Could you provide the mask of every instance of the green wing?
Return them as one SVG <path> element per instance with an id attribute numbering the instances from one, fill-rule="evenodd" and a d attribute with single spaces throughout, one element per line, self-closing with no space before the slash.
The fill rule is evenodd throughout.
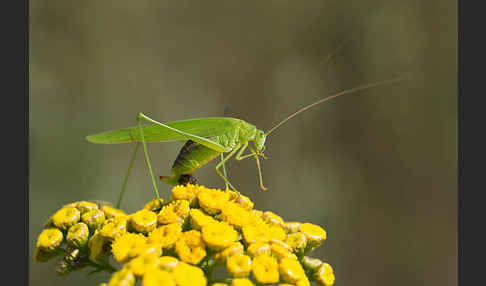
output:
<path id="1" fill-rule="evenodd" d="M 202 118 L 169 122 L 164 124 L 178 130 L 194 135 L 206 138 L 208 138 L 221 135 L 236 129 L 242 120 L 226 117 L 208 117 L 206 118 Z M 141 140 L 138 127 L 132 127 L 113 130 L 87 136 L 86 139 L 90 142 L 100 144 L 114 144 L 136 142 L 141 142 Z M 185 141 L 189 139 L 188 137 L 184 135 L 159 125 L 153 124 L 151 125 L 145 125 L 142 127 L 144 136 L 146 142 L 160 142 Z"/>

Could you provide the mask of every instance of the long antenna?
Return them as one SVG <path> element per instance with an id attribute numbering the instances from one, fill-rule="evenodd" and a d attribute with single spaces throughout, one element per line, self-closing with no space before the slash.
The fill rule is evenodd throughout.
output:
<path id="1" fill-rule="evenodd" d="M 308 109 L 314 106 L 332 99 L 340 96 L 361 91 L 382 85 L 394 83 L 405 79 L 407 75 L 402 75 L 402 76 L 391 79 L 376 82 L 362 85 L 346 90 L 340 92 L 330 96 L 317 101 L 302 108 L 293 113 L 277 124 L 268 131 L 266 133 L 267 136 L 276 129 L 295 116 Z"/>

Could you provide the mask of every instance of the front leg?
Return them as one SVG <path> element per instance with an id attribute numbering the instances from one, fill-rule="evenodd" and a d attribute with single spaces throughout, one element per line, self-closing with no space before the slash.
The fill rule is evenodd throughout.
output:
<path id="1" fill-rule="evenodd" d="M 240 149 L 241 145 L 239 145 L 233 149 L 225 158 L 221 160 L 221 162 L 216 165 L 215 169 L 217 173 L 225 182 L 225 183 L 229 185 L 231 189 L 232 189 L 236 192 L 239 193 L 232 185 L 226 177 L 221 173 L 219 169 L 223 166 L 225 162 L 229 159 Z"/>

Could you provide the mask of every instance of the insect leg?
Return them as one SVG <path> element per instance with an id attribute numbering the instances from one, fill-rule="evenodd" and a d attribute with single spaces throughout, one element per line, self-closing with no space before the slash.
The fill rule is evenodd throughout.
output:
<path id="1" fill-rule="evenodd" d="M 226 178 L 227 176 L 227 174 L 224 162 L 223 163 L 224 157 L 223 153 L 220 154 L 221 161 L 223 164 L 222 163 L 223 173 Z M 225 188 L 228 189 L 228 185 L 229 187 L 228 183 L 225 182 Z"/>
<path id="2" fill-rule="evenodd" d="M 215 169 L 219 176 L 223 178 L 223 179 L 230 187 L 232 189 L 236 192 L 239 193 L 232 185 L 229 181 L 219 170 L 220 167 L 237 152 L 240 147 L 241 146 L 238 146 L 232 150 L 220 163 L 216 165 Z"/>
<path id="3" fill-rule="evenodd" d="M 144 151 L 147 165 L 148 169 L 152 179 L 153 188 L 157 199 L 160 199 L 155 180 L 152 170 L 149 158 L 145 140 L 142 127 L 141 122 L 139 117 L 137 117 L 137 121 L 140 132 L 140 134 L 142 141 Z"/>
<path id="4" fill-rule="evenodd" d="M 123 182 L 121 191 L 119 197 L 116 207 L 117 208 L 119 208 L 121 203 L 121 201 L 125 191 L 129 175 L 130 175 L 131 169 L 133 165 L 134 161 L 135 158 L 140 145 L 140 144 L 141 143 L 137 142 L 134 153 L 133 154 L 130 160 L 128 168 Z"/>
<path id="5" fill-rule="evenodd" d="M 245 151 L 248 146 L 249 143 L 247 142 L 245 142 L 238 152 L 235 157 L 235 159 L 239 161 L 249 156 L 247 155 L 243 156 L 243 157 L 241 156 L 244 151 Z"/>
<path id="6" fill-rule="evenodd" d="M 260 164 L 257 153 L 255 152 L 251 146 L 249 146 L 250 150 L 251 150 L 256 161 L 259 174 L 260 184 L 260 188 L 263 190 L 267 190 L 267 189 L 263 184 L 261 169 Z"/>

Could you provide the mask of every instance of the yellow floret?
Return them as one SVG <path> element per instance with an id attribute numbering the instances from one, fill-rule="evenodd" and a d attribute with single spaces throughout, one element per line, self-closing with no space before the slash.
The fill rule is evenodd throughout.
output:
<path id="1" fill-rule="evenodd" d="M 82 214 L 86 212 L 94 210 L 98 210 L 99 208 L 97 204 L 95 203 L 85 201 L 81 201 L 76 204 L 76 207 L 81 213 Z"/>
<path id="2" fill-rule="evenodd" d="M 279 280 L 279 266 L 277 261 L 275 258 L 265 255 L 262 255 L 255 257 L 252 263 L 252 271 L 253 275 L 258 282 L 266 284 L 269 283 L 277 283 Z"/>
<path id="3" fill-rule="evenodd" d="M 216 220 L 199 209 L 191 209 L 189 214 L 191 227 L 196 230 L 201 230 L 203 226 L 204 226 L 210 223 L 217 222 L 217 220 Z"/>
<path id="4" fill-rule="evenodd" d="M 326 231 L 322 228 L 320 226 L 309 223 L 303 223 L 300 228 L 300 232 L 304 234 L 309 242 L 315 245 L 320 243 L 321 242 L 326 239 Z"/>
<path id="5" fill-rule="evenodd" d="M 100 230 L 100 234 L 105 238 L 110 240 L 114 239 L 119 236 L 125 234 L 127 230 L 127 217 L 125 216 L 123 217 L 119 217 L 115 218 L 111 221 L 103 225 Z"/>
<path id="6" fill-rule="evenodd" d="M 55 213 L 52 217 L 52 222 L 54 226 L 62 230 L 66 230 L 73 225 L 77 223 L 80 219 L 80 214 L 81 214 L 79 210 L 73 207 L 63 207 Z"/>
<path id="7" fill-rule="evenodd" d="M 151 211 L 157 211 L 161 209 L 163 205 L 163 199 L 159 198 L 160 199 L 155 199 L 145 204 L 144 209 Z"/>
<path id="8" fill-rule="evenodd" d="M 88 226 L 84 223 L 83 222 L 79 222 L 69 228 L 66 238 L 68 244 L 74 247 L 79 248 L 84 247 L 88 242 L 89 234 L 89 230 Z"/>
<path id="9" fill-rule="evenodd" d="M 284 224 L 284 220 L 281 217 L 274 213 L 270 211 L 266 211 L 265 213 L 264 211 L 263 217 L 264 221 L 268 223 L 278 225 L 282 225 Z"/>
<path id="10" fill-rule="evenodd" d="M 230 225 L 225 222 L 214 222 L 204 226 L 202 229 L 202 237 L 206 244 L 213 250 L 218 251 L 230 246 L 234 242 L 238 239 L 238 235 L 237 231 L 230 226 Z"/>
<path id="11" fill-rule="evenodd" d="M 96 260 L 105 256 L 109 254 L 109 250 L 108 246 L 109 244 L 108 240 L 103 237 L 98 230 L 96 230 L 92 237 L 89 239 L 88 246 L 90 250 L 90 258 L 94 260 Z"/>
<path id="12" fill-rule="evenodd" d="M 285 240 L 285 243 L 289 245 L 295 253 L 303 253 L 306 247 L 307 243 L 307 239 L 305 235 L 299 232 L 295 233 L 288 234 Z"/>
<path id="13" fill-rule="evenodd" d="M 112 244 L 112 252 L 115 259 L 120 263 L 124 263 L 137 256 L 144 250 L 146 250 L 147 241 L 146 243 L 146 237 L 141 234 L 126 233 L 115 238 L 114 242 Z"/>
<path id="14" fill-rule="evenodd" d="M 117 209 L 107 205 L 106 205 L 102 207 L 102 210 L 105 214 L 106 219 L 116 218 L 119 217 L 123 217 L 127 215 L 125 212 L 119 209 Z"/>
<path id="15" fill-rule="evenodd" d="M 174 201 L 167 205 L 162 208 L 158 215 L 158 222 L 161 224 L 180 223 L 181 225 L 184 219 L 188 217 L 190 209 L 188 201 L 182 200 L 177 200 L 179 201 Z"/>
<path id="16" fill-rule="evenodd" d="M 316 275 L 315 273 L 316 281 L 320 284 L 318 285 L 326 286 L 330 286 L 334 284 L 335 278 L 333 270 L 331 266 L 327 263 L 322 263 L 317 270 Z"/>
<path id="17" fill-rule="evenodd" d="M 166 249 L 170 249 L 174 247 L 176 241 L 178 240 L 182 233 L 182 227 L 177 223 L 173 223 L 171 224 L 165 225 L 157 228 L 149 234 L 148 239 L 148 243 L 157 244 L 161 245 L 162 248 Z"/>
<path id="18" fill-rule="evenodd" d="M 175 186 L 172 190 L 172 199 L 175 200 L 187 200 L 192 206 L 195 202 L 196 196 L 199 190 L 199 189 L 196 185 L 188 184 L 184 186 L 182 185 Z"/>
<path id="19" fill-rule="evenodd" d="M 253 258 L 260 255 L 266 255 L 270 256 L 271 254 L 271 248 L 270 244 L 263 242 L 257 242 L 250 244 L 247 249 L 247 253 Z"/>
<path id="20" fill-rule="evenodd" d="M 297 257 L 296 256 L 286 244 L 282 242 L 278 243 L 272 242 L 271 245 L 271 249 L 272 255 L 280 261 L 281 259 L 288 258 L 297 259 Z"/>
<path id="21" fill-rule="evenodd" d="M 52 228 L 50 229 L 44 229 L 38 237 L 37 243 L 37 247 L 41 249 L 46 252 L 51 252 L 55 250 L 58 246 L 60 246 L 63 240 L 63 235 L 61 231 L 58 229 Z"/>
<path id="22" fill-rule="evenodd" d="M 237 254 L 239 255 L 234 255 L 229 257 L 226 262 L 226 266 L 229 273 L 234 277 L 247 277 L 252 269 L 252 262 L 250 257 L 246 255 L 241 255 Z"/>
<path id="23" fill-rule="evenodd" d="M 280 262 L 279 266 L 280 274 L 281 279 L 286 282 L 291 283 L 295 283 L 300 280 L 304 279 L 306 277 L 305 272 L 298 260 L 291 258 L 283 258 Z"/>
<path id="24" fill-rule="evenodd" d="M 175 250 L 181 261 L 186 262 L 192 264 L 198 264 L 206 255 L 205 244 L 201 237 L 201 233 L 195 230 L 191 230 L 183 233 L 182 234 L 176 243 Z"/>
<path id="25" fill-rule="evenodd" d="M 108 286 L 130 286 L 135 285 L 136 280 L 134 274 L 127 268 L 125 267 L 120 270 L 114 273 L 111 278 L 108 284 Z"/>
<path id="26" fill-rule="evenodd" d="M 200 186 L 197 195 L 198 200 L 199 204 L 207 213 L 212 214 L 216 214 L 220 212 L 222 207 L 228 202 L 229 198 L 229 194 L 219 190 L 214 189 L 210 189 Z"/>
<path id="27" fill-rule="evenodd" d="M 284 222 L 283 227 L 285 229 L 287 233 L 295 233 L 300 231 L 301 223 L 297 222 Z"/>
<path id="28" fill-rule="evenodd" d="M 172 272 L 175 268 L 180 262 L 178 259 L 172 256 L 163 256 L 159 258 L 159 260 L 161 269 L 166 270 L 164 271 Z"/>
<path id="29" fill-rule="evenodd" d="M 82 214 L 81 218 L 82 222 L 86 223 L 88 227 L 92 232 L 102 225 L 102 224 L 105 220 L 105 213 L 102 211 L 97 209 L 93 209 L 95 210 L 88 211 Z"/>
<path id="30" fill-rule="evenodd" d="M 142 284 L 142 286 L 158 286 L 162 285 L 167 286 L 176 286 L 176 284 L 174 278 L 171 274 L 166 271 L 159 269 L 152 269 L 146 273 L 143 277 Z"/>
<path id="31" fill-rule="evenodd" d="M 158 254 L 152 253 L 146 253 L 148 254 L 141 255 L 133 259 L 129 262 L 129 266 L 130 270 L 134 273 L 135 276 L 140 277 L 141 277 L 146 273 L 159 268 L 160 263 Z"/>
<path id="32" fill-rule="evenodd" d="M 253 286 L 255 285 L 252 281 L 247 278 L 235 278 L 237 279 L 233 279 L 231 283 L 231 286 Z"/>
<path id="33" fill-rule="evenodd" d="M 239 242 L 234 242 L 233 244 L 223 250 L 219 252 L 214 255 L 215 259 L 221 262 L 226 262 L 226 261 L 230 256 L 244 253 L 244 245 Z"/>
<path id="34" fill-rule="evenodd" d="M 173 270 L 172 274 L 175 279 L 177 286 L 203 286 L 207 285 L 207 280 L 201 268 L 193 266 L 183 262 L 181 262 Z"/>
<path id="35" fill-rule="evenodd" d="M 246 210 L 236 203 L 227 203 L 222 207 L 221 211 L 221 215 L 222 219 L 230 224 L 239 230 L 245 226 L 253 224 L 256 219 L 250 211 Z"/>
<path id="36" fill-rule="evenodd" d="M 133 229 L 138 232 L 145 233 L 152 232 L 150 231 L 156 230 L 155 229 L 157 225 L 157 216 L 158 215 L 153 212 L 146 209 L 142 209 L 131 216 L 130 220 L 130 224 Z"/>

